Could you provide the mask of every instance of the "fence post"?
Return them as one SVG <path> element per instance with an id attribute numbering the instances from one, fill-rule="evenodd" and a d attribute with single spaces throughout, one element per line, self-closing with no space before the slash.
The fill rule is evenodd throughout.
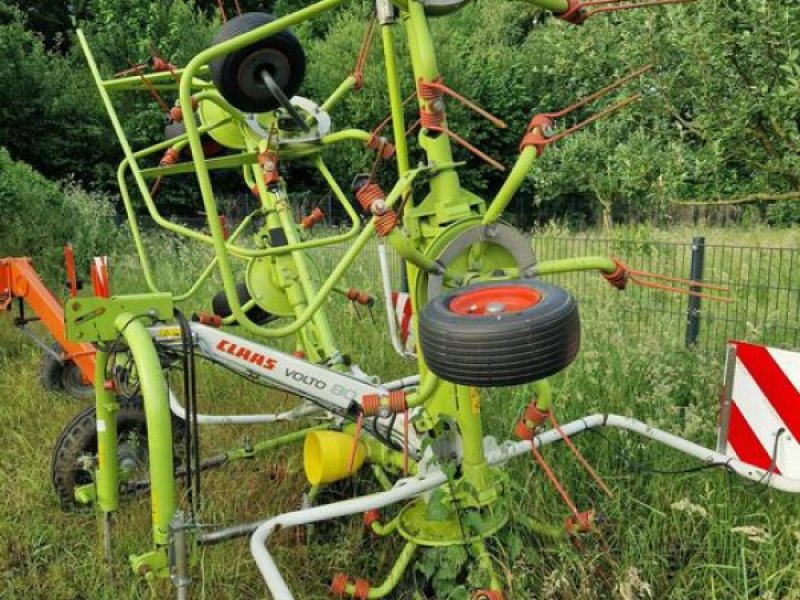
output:
<path id="1" fill-rule="evenodd" d="M 700 331 L 701 298 L 696 296 L 689 296 L 688 301 L 685 343 L 687 348 L 692 348 L 697 342 Z M 689 278 L 693 281 L 702 282 L 703 278 L 705 249 L 705 238 L 696 236 L 692 238 L 690 271 Z M 702 290 L 701 286 L 694 285 L 689 288 L 694 292 L 699 292 Z"/>

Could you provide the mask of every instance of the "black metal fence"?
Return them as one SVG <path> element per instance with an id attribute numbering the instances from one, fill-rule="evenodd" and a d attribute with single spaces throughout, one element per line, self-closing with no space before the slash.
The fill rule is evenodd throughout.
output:
<path id="1" fill-rule="evenodd" d="M 699 237 L 683 242 L 626 241 L 607 238 L 555 237 L 542 236 L 535 239 L 536 254 L 547 259 L 596 254 L 617 257 L 631 267 L 668 276 L 699 281 L 706 285 L 727 287 L 727 292 L 700 286 L 696 290 L 711 295 L 729 298 L 730 302 L 693 298 L 653 289 L 631 286 L 622 294 L 608 288 L 608 284 L 595 274 L 588 272 L 556 276 L 553 280 L 574 293 L 581 303 L 583 319 L 608 318 L 619 320 L 639 335 L 657 333 L 664 339 L 676 344 L 684 344 L 706 352 L 721 353 L 727 340 L 742 339 L 792 349 L 800 347 L 800 249 L 712 244 Z M 619 294 L 612 302 L 608 297 Z"/>
<path id="2" fill-rule="evenodd" d="M 540 261 L 590 255 L 613 256 L 634 268 L 671 277 L 701 281 L 697 291 L 729 298 L 730 302 L 695 299 L 682 295 L 630 285 L 624 292 L 618 292 L 596 273 L 591 271 L 549 276 L 549 280 L 571 291 L 580 302 L 582 319 L 587 324 L 596 319 L 612 319 L 625 327 L 633 344 L 643 336 L 658 335 L 660 340 L 675 346 L 686 345 L 703 352 L 721 354 L 728 340 L 740 339 L 791 349 L 800 349 L 800 248 L 713 244 L 697 237 L 678 242 L 657 241 L 584 235 L 544 234 L 534 236 L 534 248 Z M 376 246 L 374 242 L 366 247 L 360 258 L 347 273 L 348 285 L 367 286 L 371 292 L 379 296 L 381 280 Z M 344 253 L 348 245 L 321 248 L 312 252 L 321 274 L 328 272 Z M 398 289 L 402 271 L 399 260 L 390 250 L 393 283 Z M 703 286 L 726 286 L 727 292 Z M 136 260 L 132 255 L 127 263 L 133 267 Z"/>

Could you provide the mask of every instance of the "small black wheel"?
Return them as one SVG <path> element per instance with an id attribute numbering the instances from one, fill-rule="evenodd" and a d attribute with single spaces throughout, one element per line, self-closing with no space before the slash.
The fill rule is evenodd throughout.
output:
<path id="1" fill-rule="evenodd" d="M 289 99 L 297 93 L 304 79 L 306 67 L 306 58 L 301 43 L 290 30 L 286 29 L 212 61 L 210 65 L 213 82 L 220 93 L 229 103 L 243 112 L 252 113 L 270 112 L 282 105 L 265 83 L 262 74 L 266 71 Z M 213 39 L 212 45 L 217 45 L 254 30 L 275 20 L 274 16 L 266 13 L 254 12 L 240 15 L 228 21 Z"/>
<path id="2" fill-rule="evenodd" d="M 580 320 L 576 301 L 566 290 L 528 278 L 509 281 L 477 284 L 431 299 L 421 313 L 419 321 L 420 345 L 427 365 L 437 376 L 458 384 L 485 387 L 517 385 L 546 378 L 560 371 L 573 362 L 580 348 Z"/>
<path id="3" fill-rule="evenodd" d="M 83 375 L 77 364 L 72 360 L 60 360 L 50 352 L 44 354 L 40 370 L 40 383 L 44 389 L 54 391 L 62 390 L 77 400 L 83 400 L 95 397 L 93 383 L 84 381 Z M 54 343 L 51 348 L 57 355 L 63 355 L 63 350 L 58 343 Z"/>
<path id="4" fill-rule="evenodd" d="M 76 487 L 93 482 L 91 475 L 80 463 L 85 459 L 92 459 L 97 453 L 97 428 L 95 406 L 90 406 L 82 411 L 66 425 L 55 444 L 51 461 L 51 479 L 63 510 L 78 512 L 89 509 L 76 502 L 74 495 Z M 130 481 L 145 481 L 148 477 L 148 459 L 147 430 L 142 398 L 138 396 L 127 398 L 119 398 L 119 410 L 117 416 L 120 467 L 125 471 L 125 478 Z M 184 423 L 175 417 L 172 422 L 173 430 L 173 448 L 177 467 L 182 460 L 185 429 Z"/>
<path id="5" fill-rule="evenodd" d="M 226 293 L 223 289 L 215 295 L 212 300 L 212 312 L 219 317 L 224 318 L 231 316 L 232 312 Z M 263 325 L 277 318 L 276 316 L 256 305 L 245 312 L 246 316 L 251 320 L 258 325 Z M 236 287 L 239 303 L 243 305 L 250 301 L 252 297 L 245 283 L 238 283 Z"/>

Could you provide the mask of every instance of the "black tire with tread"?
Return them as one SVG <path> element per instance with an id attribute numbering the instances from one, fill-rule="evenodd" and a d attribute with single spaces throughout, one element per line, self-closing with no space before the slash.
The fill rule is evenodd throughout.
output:
<path id="1" fill-rule="evenodd" d="M 510 281 L 477 284 L 442 295 L 429 301 L 420 314 L 419 323 L 420 346 L 427 365 L 433 373 L 450 382 L 479 387 L 499 387 L 523 384 L 552 376 L 570 365 L 577 355 L 580 345 L 580 322 L 577 302 L 566 290 L 537 280 L 521 279 Z M 542 296 L 536 304 L 522 311 L 487 315 L 463 315 L 449 310 L 450 302 L 466 291 L 495 286 L 501 287 L 509 285 L 529 287 Z"/>
<path id="2" fill-rule="evenodd" d="M 40 369 L 40 383 L 45 390 L 52 391 L 62 391 L 74 398 L 80 400 L 86 400 L 94 397 L 94 389 L 92 384 L 85 384 L 80 369 L 73 360 L 60 361 L 50 353 L 44 353 Z M 64 351 L 58 343 L 54 343 L 51 347 L 54 352 L 60 355 Z"/>
<path id="3" fill-rule="evenodd" d="M 230 317 L 233 314 L 225 291 L 223 290 L 216 294 L 212 299 L 212 312 L 217 316 L 224 318 Z M 251 320 L 258 325 L 263 325 L 277 318 L 276 316 L 266 311 L 259 306 L 255 305 L 244 313 Z M 242 282 L 236 284 L 237 296 L 241 306 L 253 299 L 246 284 Z"/>
<path id="4" fill-rule="evenodd" d="M 57 496 L 64 510 L 76 512 L 90 509 L 76 502 L 73 492 L 77 486 L 91 483 L 91 477 L 87 472 L 78 468 L 78 460 L 85 455 L 94 455 L 97 451 L 97 430 L 95 406 L 89 406 L 78 414 L 64 427 L 55 444 L 51 460 L 51 479 Z M 146 443 L 146 423 L 142 398 L 138 396 L 127 398 L 120 398 L 117 416 L 118 435 L 121 439 L 131 432 L 136 432 L 142 435 L 141 442 Z M 183 448 L 182 442 L 185 430 L 184 422 L 173 417 L 173 449 L 176 453 L 176 464 L 179 460 L 178 456 Z"/>
<path id="5" fill-rule="evenodd" d="M 271 53 L 285 61 L 285 70 L 280 73 L 271 73 L 288 99 L 296 95 L 305 77 L 306 59 L 301 43 L 288 28 L 271 36 L 212 61 L 210 67 L 213 81 L 217 89 L 230 104 L 246 113 L 259 113 L 268 112 L 279 108 L 280 104 L 277 100 L 260 81 L 248 81 L 244 69 L 248 65 L 247 61 L 259 53 Z M 267 13 L 250 11 L 229 20 L 213 38 L 212 45 L 218 45 L 274 21 L 276 17 Z"/>

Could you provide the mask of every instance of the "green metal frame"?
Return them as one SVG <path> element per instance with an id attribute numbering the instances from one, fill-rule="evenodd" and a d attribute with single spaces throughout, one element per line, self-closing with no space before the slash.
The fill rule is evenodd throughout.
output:
<path id="1" fill-rule="evenodd" d="M 290 208 L 286 186 L 266 187 L 256 159 L 266 143 L 249 141 L 242 152 L 221 158 L 206 158 L 200 136 L 243 121 L 243 116 L 217 95 L 206 78 L 209 62 L 338 7 L 345 0 L 323 0 L 198 54 L 175 76 L 169 73 L 146 75 L 153 87 L 179 92 L 179 106 L 191 106 L 193 98 L 212 101 L 229 115 L 217 122 L 198 125 L 193 118 L 185 119 L 185 135 L 135 152 L 131 147 L 111 101 L 111 93 L 141 89 L 140 77 L 103 80 L 82 32 L 77 34 L 125 155 L 118 172 L 120 190 L 151 298 L 169 297 L 174 302 L 191 299 L 213 272 L 218 272 L 233 315 L 228 319 L 253 335 L 269 339 L 297 335 L 297 344 L 313 362 L 329 361 L 339 353 L 322 306 L 375 233 L 374 218 L 363 224 L 319 155 L 325 148 L 347 142 L 368 142 L 371 133 L 351 128 L 335 132 L 297 154 L 312 161 L 351 220 L 348 231 L 322 238 L 303 239 Z M 380 24 L 397 163 L 397 181 L 386 198 L 388 208 L 404 200 L 404 229 L 394 229 L 386 240 L 406 260 L 412 307 L 416 313 L 427 298 L 427 275 L 442 271 L 435 259 L 471 223 L 496 223 L 524 180 L 537 156 L 536 148 L 526 147 L 490 204 L 462 187 L 449 137 L 422 129 L 417 139 L 427 158 L 425 166 L 410 168 L 395 43 L 395 30 L 400 23 L 406 36 L 415 81 L 435 81 L 440 75 L 434 44 L 423 3 L 418 0 L 397 1 L 399 20 Z M 474 536 L 446 537 L 453 526 L 453 516 L 438 524 L 411 503 L 392 524 L 373 527 L 379 533 L 401 532 L 408 540 L 386 582 L 370 591 L 369 598 L 381 598 L 393 589 L 418 548 L 442 544 L 473 544 L 491 590 L 501 588 L 481 539 L 495 532 L 509 517 L 502 497 L 506 484 L 502 473 L 489 467 L 484 456 L 479 390 L 438 380 L 427 368 L 422 354 L 417 360 L 422 386 L 407 400 L 410 407 L 423 407 L 414 425 L 422 433 L 445 421 L 456 425 L 461 440 L 462 460 L 458 479 L 451 487 L 449 502 L 491 516 L 485 529 Z M 136 572 L 165 576 L 168 526 L 176 507 L 167 388 L 154 346 L 140 317 L 119 298 L 97 304 L 105 308 L 102 329 L 87 333 L 103 344 L 121 337 L 129 347 L 141 377 L 150 443 L 154 551 L 131 559 Z M 158 287 L 144 246 L 128 184 L 131 176 L 150 216 L 168 231 L 213 248 L 214 257 L 187 291 L 166 296 Z M 273 268 L 295 317 L 286 325 L 257 325 L 245 314 L 253 303 L 243 305 L 237 296 L 234 260 L 243 261 L 251 268 Z M 102 349 L 97 356 L 97 414 L 104 427 L 99 436 L 100 465 L 97 471 L 96 495 L 98 508 L 106 514 L 118 509 L 119 474 L 116 464 L 115 399 L 103 386 L 108 355 Z M 164 219 L 150 193 L 148 181 L 181 173 L 195 173 L 207 221 L 207 234 Z M 247 186 L 256 186 L 260 205 L 226 240 L 209 173 L 218 169 L 242 169 Z M 315 286 L 305 250 L 348 241 L 349 249 L 319 287 Z M 617 268 L 611 259 L 592 257 L 538 263 L 538 275 L 593 268 L 610 273 Z M 143 169 L 138 162 L 170 148 L 191 150 L 192 162 Z M 369 455 L 380 481 L 389 483 L 381 467 L 397 470 L 398 456 L 373 450 Z M 325 111 L 332 109 L 357 83 L 350 75 L 321 106 Z M 255 246 L 238 243 L 255 216 L 264 217 L 264 227 L 257 233 Z M 547 382 L 536 383 L 539 409 L 549 409 L 552 396 Z M 270 228 L 283 230 L 287 244 L 274 248 L 263 242 Z M 567 11 L 568 0 L 533 0 L 539 7 L 556 12 Z M 423 175 L 429 192 L 417 202 L 412 197 L 412 184 Z M 296 433 L 263 443 L 263 450 L 299 439 Z M 506 261 L 505 254 L 491 256 L 492 249 L 478 248 L 488 261 Z M 453 280 L 463 279 L 465 273 L 446 273 Z M 410 531 L 439 532 L 433 535 L 414 535 Z M 428 109 L 425 99 L 419 98 L 419 109 Z M 515 264 L 508 264 L 507 273 L 514 273 Z"/>

